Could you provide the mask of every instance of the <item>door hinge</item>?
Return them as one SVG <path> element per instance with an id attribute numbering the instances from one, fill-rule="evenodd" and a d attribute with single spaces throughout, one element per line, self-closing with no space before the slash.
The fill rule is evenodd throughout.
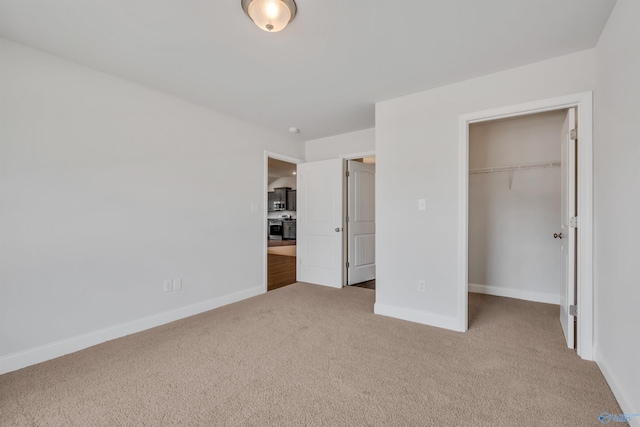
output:
<path id="1" fill-rule="evenodd" d="M 348 269 L 350 265 L 348 261 L 346 262 L 346 266 Z"/>
<path id="2" fill-rule="evenodd" d="M 570 139 L 572 140 L 576 140 L 577 138 L 577 131 L 576 129 L 572 129 L 571 131 L 570 129 Z"/>
<path id="3" fill-rule="evenodd" d="M 569 223 L 570 227 L 573 228 L 577 228 L 578 226 L 578 218 L 576 217 L 571 217 Z"/>
<path id="4" fill-rule="evenodd" d="M 350 175 L 349 171 L 346 171 L 346 177 L 349 177 Z"/>
<path id="5" fill-rule="evenodd" d="M 577 316 L 577 305 L 570 305 L 569 308 L 569 314 L 574 317 Z"/>

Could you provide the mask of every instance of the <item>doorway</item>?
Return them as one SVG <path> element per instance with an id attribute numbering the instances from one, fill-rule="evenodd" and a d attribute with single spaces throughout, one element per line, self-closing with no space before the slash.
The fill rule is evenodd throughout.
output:
<path id="1" fill-rule="evenodd" d="M 375 290 L 375 161 L 375 156 L 364 157 L 346 160 L 346 216 L 345 227 L 346 279 L 346 285 Z"/>
<path id="2" fill-rule="evenodd" d="M 592 219 L 593 193 L 593 148 L 592 135 L 593 115 L 592 92 L 576 94 L 467 114 L 460 116 L 459 163 L 459 246 L 458 276 L 459 280 L 458 319 L 459 323 L 458 330 L 465 332 L 468 328 L 469 254 L 469 153 L 470 125 L 477 123 L 554 111 L 575 109 L 577 124 L 573 132 L 566 133 L 579 141 L 579 148 L 575 154 L 576 171 L 567 173 L 576 179 L 575 206 L 579 216 L 567 217 L 575 240 L 575 270 L 567 268 L 575 274 L 575 305 L 568 300 L 561 301 L 562 306 L 560 318 L 564 313 L 574 315 L 577 321 L 576 340 L 576 349 L 579 356 L 587 360 L 593 360 L 593 223 Z M 563 326 L 569 348 L 574 346 L 569 334 L 574 334 L 573 328 Z M 566 248 L 572 247 L 570 242 Z"/>
<path id="3" fill-rule="evenodd" d="M 281 156 L 279 158 L 267 154 L 266 163 L 266 201 L 265 205 L 266 227 L 266 275 L 265 279 L 267 292 L 292 284 L 296 282 L 297 238 L 297 164 L 293 161 L 288 161 Z"/>
<path id="4" fill-rule="evenodd" d="M 474 295 L 482 294 L 508 298 L 499 302 L 506 307 L 518 304 L 517 299 L 554 305 L 558 312 L 563 296 L 563 281 L 572 281 L 566 274 L 568 256 L 566 243 L 570 240 L 569 231 L 561 229 L 563 216 L 569 212 L 562 202 L 568 186 L 561 183 L 568 180 L 567 170 L 568 160 L 561 149 L 566 146 L 562 131 L 570 111 L 566 109 L 550 111 L 469 124 L 469 272 L 469 326 L 473 327 L 479 315 L 487 308 L 484 304 L 496 304 L 493 298 Z M 552 325 L 559 330 L 558 315 L 553 308 L 538 306 L 541 319 L 531 316 L 529 325 L 539 324 Z"/>
<path id="5" fill-rule="evenodd" d="M 361 153 L 334 159 L 310 162 L 299 165 L 298 174 L 298 252 L 299 256 L 297 275 L 299 281 L 339 288 L 369 282 L 365 287 L 373 288 L 375 277 L 375 168 L 374 153 Z"/>

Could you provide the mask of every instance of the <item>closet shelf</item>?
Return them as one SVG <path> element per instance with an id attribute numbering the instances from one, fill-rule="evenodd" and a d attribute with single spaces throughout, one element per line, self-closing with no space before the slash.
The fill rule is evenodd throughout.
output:
<path id="1" fill-rule="evenodd" d="M 508 187 L 511 191 L 513 180 L 514 172 L 516 171 L 534 169 L 539 169 L 557 167 L 561 166 L 561 161 L 553 161 L 551 162 L 529 163 L 516 165 L 495 167 L 472 169 L 469 170 L 469 174 L 480 174 L 485 173 L 504 172 L 508 172 Z"/>
<path id="2" fill-rule="evenodd" d="M 471 169 L 469 170 L 469 174 L 493 173 L 496 172 L 509 172 L 521 170 L 536 169 L 556 167 L 560 167 L 561 163 L 560 161 L 554 161 L 552 162 L 548 162 L 532 163 L 515 165 L 494 167 Z"/>

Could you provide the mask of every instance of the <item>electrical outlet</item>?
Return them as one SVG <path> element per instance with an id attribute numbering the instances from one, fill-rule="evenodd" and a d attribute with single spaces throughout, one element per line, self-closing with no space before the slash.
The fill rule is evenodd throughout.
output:
<path id="1" fill-rule="evenodd" d="M 419 292 L 426 292 L 426 281 L 422 279 L 420 280 L 418 280 L 418 286 L 417 288 Z"/>
<path id="2" fill-rule="evenodd" d="M 164 280 L 164 284 L 163 289 L 164 292 L 171 292 L 173 288 L 172 285 L 172 280 L 170 279 L 166 279 L 168 280 Z"/>
<path id="3" fill-rule="evenodd" d="M 173 279 L 173 291 L 181 291 L 182 289 L 182 279 Z"/>

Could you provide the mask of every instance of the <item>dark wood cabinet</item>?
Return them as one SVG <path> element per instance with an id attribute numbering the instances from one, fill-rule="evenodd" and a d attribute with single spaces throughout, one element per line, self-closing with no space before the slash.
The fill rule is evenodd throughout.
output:
<path id="1" fill-rule="evenodd" d="M 287 210 L 290 211 L 295 211 L 297 210 L 296 199 L 297 201 L 296 190 L 290 190 L 288 191 L 287 192 L 286 202 Z"/>
<path id="2" fill-rule="evenodd" d="M 284 210 L 291 211 L 297 211 L 296 194 L 296 190 L 291 190 L 291 187 L 279 187 L 281 188 L 276 188 L 272 191 L 268 192 L 268 212 L 280 211 Z M 276 209 L 276 203 L 278 207 L 282 206 L 282 208 Z"/>
<path id="3" fill-rule="evenodd" d="M 283 221 L 283 239 L 295 240 L 296 238 L 296 221 L 294 220 L 292 221 Z"/>
<path id="4" fill-rule="evenodd" d="M 290 189 L 289 187 L 282 187 L 280 188 L 275 188 L 274 191 L 275 195 L 275 199 L 273 199 L 277 202 L 281 202 L 286 204 L 287 200 L 287 191 L 291 190 Z"/>
<path id="5" fill-rule="evenodd" d="M 268 212 L 272 212 L 274 211 L 275 193 L 276 192 L 270 191 L 272 192 L 268 192 Z"/>

